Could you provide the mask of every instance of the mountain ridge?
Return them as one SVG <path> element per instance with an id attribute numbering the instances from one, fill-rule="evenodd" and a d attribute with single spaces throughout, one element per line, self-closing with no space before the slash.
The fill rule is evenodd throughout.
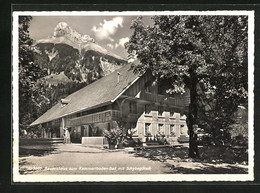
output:
<path id="1" fill-rule="evenodd" d="M 93 38 L 92 38 L 88 35 L 82 35 L 70 27 L 67 23 L 63 22 L 61 22 L 55 27 L 53 35 L 47 38 L 38 40 L 35 44 L 44 43 L 53 43 L 55 44 L 64 43 L 69 45 L 76 49 L 80 49 L 80 52 L 90 50 L 94 50 L 99 52 L 102 53 L 110 55 L 120 60 L 127 60 L 111 52 L 97 44 Z"/>
<path id="2" fill-rule="evenodd" d="M 47 74 L 37 82 L 43 86 L 46 90 L 46 94 L 50 101 L 49 107 L 59 102 L 61 96 L 66 96 L 117 70 L 126 64 L 128 61 L 108 51 L 104 48 L 95 43 L 94 39 L 87 35 L 81 35 L 70 27 L 65 22 L 60 22 L 54 30 L 53 36 L 33 42 L 38 51 L 35 53 L 35 63 Z"/>

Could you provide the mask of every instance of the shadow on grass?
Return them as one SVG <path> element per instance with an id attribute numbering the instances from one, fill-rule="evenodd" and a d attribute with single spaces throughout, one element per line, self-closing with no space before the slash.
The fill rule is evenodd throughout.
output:
<path id="1" fill-rule="evenodd" d="M 229 165 L 225 167 L 220 167 L 205 165 L 203 167 L 199 168 L 193 168 L 177 167 L 173 165 L 168 164 L 167 163 L 165 167 L 169 167 L 167 168 L 171 169 L 167 172 L 164 173 L 172 174 L 176 173 L 181 174 L 247 174 L 248 172 L 247 168 L 243 168 Z"/>
<path id="2" fill-rule="evenodd" d="M 20 138 L 19 141 L 19 157 L 31 156 L 43 156 L 51 153 L 57 149 L 55 146 L 56 143 L 55 143 L 53 139 L 30 139 Z"/>
<path id="3" fill-rule="evenodd" d="M 231 164 L 240 163 L 247 163 L 248 161 L 248 156 L 247 149 L 245 148 L 234 148 L 230 147 L 212 146 L 207 146 L 203 147 L 199 147 L 200 159 L 194 160 L 192 161 L 195 161 L 203 163 L 227 163 Z M 189 148 L 187 147 L 168 147 L 166 148 L 157 148 L 145 149 L 141 149 L 136 152 L 134 156 L 139 157 L 144 157 L 154 161 L 166 162 L 168 160 L 177 159 L 181 161 L 185 161 L 188 157 Z"/>
<path id="4" fill-rule="evenodd" d="M 166 162 L 167 160 L 171 160 L 176 158 L 181 159 L 187 159 L 188 157 L 188 148 L 184 147 L 180 148 L 160 148 L 142 149 L 137 151 L 134 155 L 136 157 L 142 157 L 147 158 L 150 160 L 155 161 Z"/>
<path id="5" fill-rule="evenodd" d="M 211 146 L 207 146 L 203 147 L 200 147 L 199 150 L 201 156 L 200 159 L 192 159 L 188 158 L 189 147 L 170 147 L 164 148 L 142 149 L 134 153 L 134 157 L 142 157 L 154 161 L 164 162 L 166 167 L 170 169 L 168 173 L 181 173 L 186 174 L 190 173 L 195 174 L 203 174 L 201 173 L 209 174 L 209 173 L 213 174 L 222 173 L 220 174 L 227 173 L 248 173 L 247 168 L 235 166 L 236 163 L 246 165 L 248 161 L 247 150 L 246 148 L 221 147 Z M 169 161 L 173 161 L 177 164 L 171 164 L 167 163 Z M 180 165 L 186 165 L 190 165 L 190 167 L 183 167 Z M 220 165 L 217 164 L 224 164 Z"/>

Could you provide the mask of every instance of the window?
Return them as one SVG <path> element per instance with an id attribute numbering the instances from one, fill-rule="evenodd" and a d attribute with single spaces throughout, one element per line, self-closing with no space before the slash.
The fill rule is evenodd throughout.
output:
<path id="1" fill-rule="evenodd" d="M 145 92 L 151 92 L 151 81 L 149 81 L 145 83 Z"/>
<path id="2" fill-rule="evenodd" d="M 170 109 L 170 117 L 173 117 L 175 112 L 174 113 L 174 109 Z"/>
<path id="3" fill-rule="evenodd" d="M 129 123 L 130 129 L 129 127 L 128 133 L 129 135 L 136 136 L 137 135 L 136 122 L 131 122 Z"/>
<path id="4" fill-rule="evenodd" d="M 180 132 L 182 134 L 184 134 L 184 125 L 181 125 Z"/>
<path id="5" fill-rule="evenodd" d="M 159 131 L 163 131 L 163 124 L 159 124 Z"/>
<path id="6" fill-rule="evenodd" d="M 170 126 L 170 134 L 171 136 L 175 136 L 176 131 L 175 130 L 175 126 L 176 125 L 172 124 Z"/>
<path id="7" fill-rule="evenodd" d="M 164 130 L 163 127 L 164 125 L 163 124 L 159 124 L 158 127 L 159 132 L 160 134 L 164 134 Z"/>
<path id="8" fill-rule="evenodd" d="M 150 131 L 151 123 L 145 123 L 145 136 L 149 135 L 150 134 L 152 133 Z"/>
<path id="9" fill-rule="evenodd" d="M 107 123 L 107 129 L 109 132 L 111 127 L 110 123 Z"/>
<path id="10" fill-rule="evenodd" d="M 132 113 L 137 113 L 137 107 L 136 102 L 129 102 L 129 112 Z"/>
<path id="11" fill-rule="evenodd" d="M 165 94 L 165 91 L 163 86 L 162 85 L 158 85 L 158 94 L 163 95 Z"/>
<path id="12" fill-rule="evenodd" d="M 51 122 L 52 127 L 53 126 L 59 126 L 60 125 L 60 121 L 61 120 L 57 119 Z"/>
<path id="13" fill-rule="evenodd" d="M 119 104 L 116 102 L 115 101 L 112 105 L 112 109 L 115 110 L 120 110 Z"/>
<path id="14" fill-rule="evenodd" d="M 145 104 L 145 114 L 150 114 L 151 110 L 151 105 L 149 104 Z"/>
<path id="15" fill-rule="evenodd" d="M 162 116 L 163 115 L 163 111 L 164 111 L 162 106 L 159 106 L 158 109 L 158 116 Z"/>

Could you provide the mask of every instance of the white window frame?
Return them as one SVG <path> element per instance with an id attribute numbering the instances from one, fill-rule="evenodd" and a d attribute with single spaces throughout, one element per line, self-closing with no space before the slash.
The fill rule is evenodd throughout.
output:
<path id="1" fill-rule="evenodd" d="M 161 130 L 160 131 L 160 126 L 158 125 L 162 125 L 162 131 L 165 136 L 165 124 L 162 123 L 158 123 L 157 126 L 157 131 L 160 132 Z"/>
<path id="2" fill-rule="evenodd" d="M 149 132 L 152 133 L 151 131 L 151 127 L 152 123 L 148 122 L 145 122 L 144 125 L 144 135 L 145 137 L 147 133 L 146 132 L 146 124 L 149 124 Z"/>

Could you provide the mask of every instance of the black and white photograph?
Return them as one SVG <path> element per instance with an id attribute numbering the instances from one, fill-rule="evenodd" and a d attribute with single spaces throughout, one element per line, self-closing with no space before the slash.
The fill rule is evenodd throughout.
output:
<path id="1" fill-rule="evenodd" d="M 135 11 L 111 12 L 107 11 L 57 12 L 18 11 L 13 13 L 13 60 L 12 67 L 13 133 L 13 182 L 76 182 L 167 181 L 250 181 L 254 180 L 254 11 L 231 11 Z"/>

